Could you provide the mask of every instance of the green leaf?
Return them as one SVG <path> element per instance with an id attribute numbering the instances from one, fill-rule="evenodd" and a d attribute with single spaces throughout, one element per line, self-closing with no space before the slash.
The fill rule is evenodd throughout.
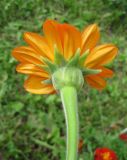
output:
<path id="1" fill-rule="evenodd" d="M 24 104 L 20 102 L 14 102 L 10 103 L 9 107 L 11 107 L 9 108 L 15 112 L 19 112 L 21 109 L 22 111 L 22 109 L 24 106 Z"/>

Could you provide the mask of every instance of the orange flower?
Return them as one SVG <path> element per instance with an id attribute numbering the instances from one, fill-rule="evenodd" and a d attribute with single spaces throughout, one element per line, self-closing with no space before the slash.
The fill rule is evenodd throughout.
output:
<path id="1" fill-rule="evenodd" d="M 97 45 L 100 35 L 98 26 L 95 24 L 90 25 L 81 32 L 76 28 L 68 24 L 60 24 L 54 20 L 47 20 L 44 22 L 43 29 L 44 35 L 42 36 L 35 33 L 29 32 L 24 33 L 24 39 L 29 46 L 24 46 L 18 47 L 13 50 L 12 55 L 21 63 L 16 67 L 17 72 L 29 75 L 28 79 L 25 82 L 24 86 L 26 90 L 32 93 L 39 94 L 48 94 L 56 92 L 52 84 L 53 83 L 47 83 L 48 79 L 50 81 L 52 75 L 47 66 L 46 62 L 54 67 L 56 63 L 55 56 L 55 47 L 62 58 L 66 63 L 62 63 L 64 65 L 72 59 L 75 55 L 78 49 L 80 49 L 80 58 L 86 54 L 86 58 L 84 58 L 83 65 L 84 69 L 88 69 L 101 70 L 101 73 L 92 74 L 88 74 L 84 75 L 84 78 L 89 85 L 101 91 L 106 86 L 106 82 L 104 79 L 112 76 L 113 72 L 109 69 L 103 66 L 111 61 L 112 61 L 117 54 L 118 49 L 113 44 L 109 44 Z M 61 67 L 61 62 L 59 66 L 57 63 L 57 67 Z"/>

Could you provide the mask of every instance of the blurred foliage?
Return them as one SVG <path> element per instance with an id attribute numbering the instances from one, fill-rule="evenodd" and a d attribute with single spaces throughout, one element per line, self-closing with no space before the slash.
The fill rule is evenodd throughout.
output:
<path id="1" fill-rule="evenodd" d="M 52 160 L 65 159 L 65 122 L 61 103 L 58 95 L 43 96 L 41 95 L 32 95 L 24 91 L 23 86 L 24 76 L 16 73 L 15 69 L 17 62 L 11 57 L 11 50 L 16 46 L 24 44 L 22 36 L 25 31 L 37 32 L 41 33 L 41 28 L 44 21 L 46 18 L 57 19 L 61 22 L 68 22 L 82 29 L 86 25 L 92 23 L 98 23 L 102 32 L 102 42 L 111 42 L 117 45 L 119 49 L 119 55 L 113 64 L 110 66 L 116 73 L 113 79 L 109 80 L 107 88 L 103 91 L 99 92 L 86 86 L 84 90 L 79 95 L 79 106 L 80 128 L 80 137 L 84 142 L 83 150 L 79 155 L 81 160 L 93 160 L 93 153 L 96 148 L 105 146 L 115 150 L 119 157 L 119 160 L 126 160 L 127 154 L 127 144 L 119 140 L 118 137 L 119 132 L 126 127 L 127 121 L 127 91 L 126 93 L 127 85 L 127 47 L 126 37 L 127 33 L 127 22 L 126 18 L 127 12 L 127 4 L 126 0 L 96 0 L 92 1 L 88 0 L 66 0 L 62 1 L 56 0 L 26 0 L 28 1 L 20 0 L 2 0 L 0 3 L 0 160 L 46 160 L 50 159 Z"/>

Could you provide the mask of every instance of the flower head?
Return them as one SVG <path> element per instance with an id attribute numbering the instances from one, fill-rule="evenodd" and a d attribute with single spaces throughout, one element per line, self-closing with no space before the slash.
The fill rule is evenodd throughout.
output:
<path id="1" fill-rule="evenodd" d="M 127 128 L 126 128 L 120 133 L 119 138 L 120 139 L 125 142 L 127 142 Z"/>
<path id="2" fill-rule="evenodd" d="M 97 148 L 94 155 L 94 160 L 118 160 L 117 156 L 115 152 L 107 148 Z"/>
<path id="3" fill-rule="evenodd" d="M 84 78 L 87 83 L 91 86 L 101 91 L 106 85 L 106 81 L 103 79 L 107 78 L 112 77 L 113 73 L 114 72 L 104 66 L 113 60 L 116 55 L 118 50 L 117 47 L 112 44 L 107 44 L 97 45 L 100 37 L 99 29 L 97 25 L 95 24 L 90 25 L 81 32 L 76 28 L 68 24 L 61 24 L 54 20 L 46 20 L 43 25 L 43 30 L 44 36 L 35 33 L 29 32 L 24 33 L 24 39 L 29 46 L 22 46 L 18 47 L 13 50 L 12 55 L 21 63 L 16 67 L 17 72 L 23 73 L 28 75 L 28 79 L 25 81 L 24 86 L 26 90 L 32 93 L 39 94 L 47 94 L 54 93 L 56 89 L 52 83 L 52 75 L 60 68 L 64 68 L 64 69 L 69 67 L 73 68 L 77 68 L 81 71 Z M 70 81 L 67 83 L 71 83 Z M 63 76 L 63 74 L 60 75 Z"/>
<path id="4" fill-rule="evenodd" d="M 124 134 L 120 134 L 119 137 L 121 140 L 127 142 L 127 133 L 122 133 Z"/>

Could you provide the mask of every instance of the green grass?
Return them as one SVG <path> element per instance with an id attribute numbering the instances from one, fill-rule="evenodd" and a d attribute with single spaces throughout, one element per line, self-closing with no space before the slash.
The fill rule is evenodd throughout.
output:
<path id="1" fill-rule="evenodd" d="M 126 0 L 121 0 L 117 1 L 111 0 L 95 0 L 91 2 L 90 0 L 66 0 L 62 1 L 56 0 L 35 0 L 37 1 L 31 0 L 26 1 L 20 0 L 4 0 L 0 2 L 0 158 L 6 160 L 59 160 L 65 160 L 65 122 L 61 102 L 58 95 L 45 96 L 39 95 L 32 95 L 26 92 L 23 88 L 24 75 L 17 74 L 15 70 L 17 62 L 11 57 L 11 52 L 14 47 L 24 44 L 22 36 L 25 31 L 29 31 L 41 33 L 41 28 L 44 20 L 48 18 L 57 19 L 61 22 L 68 22 L 82 29 L 86 24 L 98 23 L 101 29 L 102 36 L 101 41 L 104 42 L 111 42 L 117 45 L 119 49 L 119 54 L 117 58 L 111 66 L 111 67 L 116 73 L 114 77 L 110 80 L 108 80 L 108 85 L 101 93 L 87 86 L 85 88 L 79 95 L 79 106 L 80 128 L 80 137 L 84 142 L 83 150 L 79 155 L 81 160 L 93 160 L 93 156 L 94 150 L 98 147 L 108 147 L 116 151 L 117 155 L 119 156 L 119 160 L 126 160 L 127 154 L 127 144 L 118 139 L 119 132 L 126 127 L 127 121 L 127 47 L 126 49 L 127 43 L 126 39 L 127 31 L 126 29 L 127 25 L 126 17 L 127 11 L 127 4 Z"/>

